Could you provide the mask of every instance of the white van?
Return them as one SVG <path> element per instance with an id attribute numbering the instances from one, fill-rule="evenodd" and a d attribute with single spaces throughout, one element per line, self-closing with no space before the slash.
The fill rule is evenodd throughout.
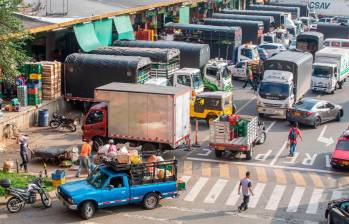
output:
<path id="1" fill-rule="evenodd" d="M 324 43 L 324 47 L 331 47 L 344 48 L 348 48 L 349 50 L 349 39 L 330 38 L 326 38 L 328 39 L 325 39 Z"/>

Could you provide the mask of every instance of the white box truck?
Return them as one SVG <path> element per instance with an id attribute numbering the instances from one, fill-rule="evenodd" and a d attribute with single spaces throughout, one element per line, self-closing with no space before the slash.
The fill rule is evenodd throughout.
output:
<path id="1" fill-rule="evenodd" d="M 287 51 L 278 54 L 270 58 L 264 62 L 264 75 L 258 91 L 257 106 L 257 111 L 260 117 L 264 116 L 264 114 L 271 115 L 281 116 L 285 117 L 288 109 L 292 107 L 292 105 L 300 100 L 310 88 L 311 82 L 312 68 L 313 56 L 309 53 Z"/>
<path id="2" fill-rule="evenodd" d="M 184 87 L 158 86 L 136 84 L 118 83 L 114 82 L 95 89 L 95 100 L 100 103 L 92 106 L 86 115 L 82 127 L 83 133 L 82 140 L 94 140 L 94 144 L 99 145 L 104 143 L 108 139 L 113 139 L 117 142 L 129 142 L 136 146 L 142 146 L 142 151 L 154 152 L 160 149 L 174 149 L 184 143 L 189 143 L 190 133 L 190 88 Z"/>
<path id="3" fill-rule="evenodd" d="M 345 80 L 349 75 L 349 49 L 341 48 L 327 47 L 315 53 L 315 61 L 313 65 L 312 83 L 311 88 L 314 91 L 320 91 L 329 93 L 333 93 L 338 88 L 342 88 L 343 84 Z"/>

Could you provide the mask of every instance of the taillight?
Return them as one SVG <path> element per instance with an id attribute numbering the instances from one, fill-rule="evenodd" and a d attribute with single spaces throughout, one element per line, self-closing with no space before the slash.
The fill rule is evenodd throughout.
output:
<path id="1" fill-rule="evenodd" d="M 306 112 L 306 116 L 308 117 L 312 115 L 314 113 L 310 112 Z"/>

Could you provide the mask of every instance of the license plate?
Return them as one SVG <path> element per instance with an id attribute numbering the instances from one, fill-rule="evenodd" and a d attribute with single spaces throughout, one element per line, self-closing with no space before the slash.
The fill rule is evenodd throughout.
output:
<path id="1" fill-rule="evenodd" d="M 294 112 L 294 116 L 300 116 L 300 112 Z"/>

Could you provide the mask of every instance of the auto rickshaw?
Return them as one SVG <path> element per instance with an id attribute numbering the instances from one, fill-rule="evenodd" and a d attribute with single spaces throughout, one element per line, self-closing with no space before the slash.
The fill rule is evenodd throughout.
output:
<path id="1" fill-rule="evenodd" d="M 222 115 L 231 115 L 236 111 L 236 107 L 233 103 L 233 97 L 232 92 L 215 91 L 217 92 L 204 92 L 197 94 L 195 98 L 191 100 L 190 113 L 190 117 L 193 119 L 199 119 L 206 120 L 207 124 L 209 125 L 211 121 L 215 120 L 218 117 Z"/>

